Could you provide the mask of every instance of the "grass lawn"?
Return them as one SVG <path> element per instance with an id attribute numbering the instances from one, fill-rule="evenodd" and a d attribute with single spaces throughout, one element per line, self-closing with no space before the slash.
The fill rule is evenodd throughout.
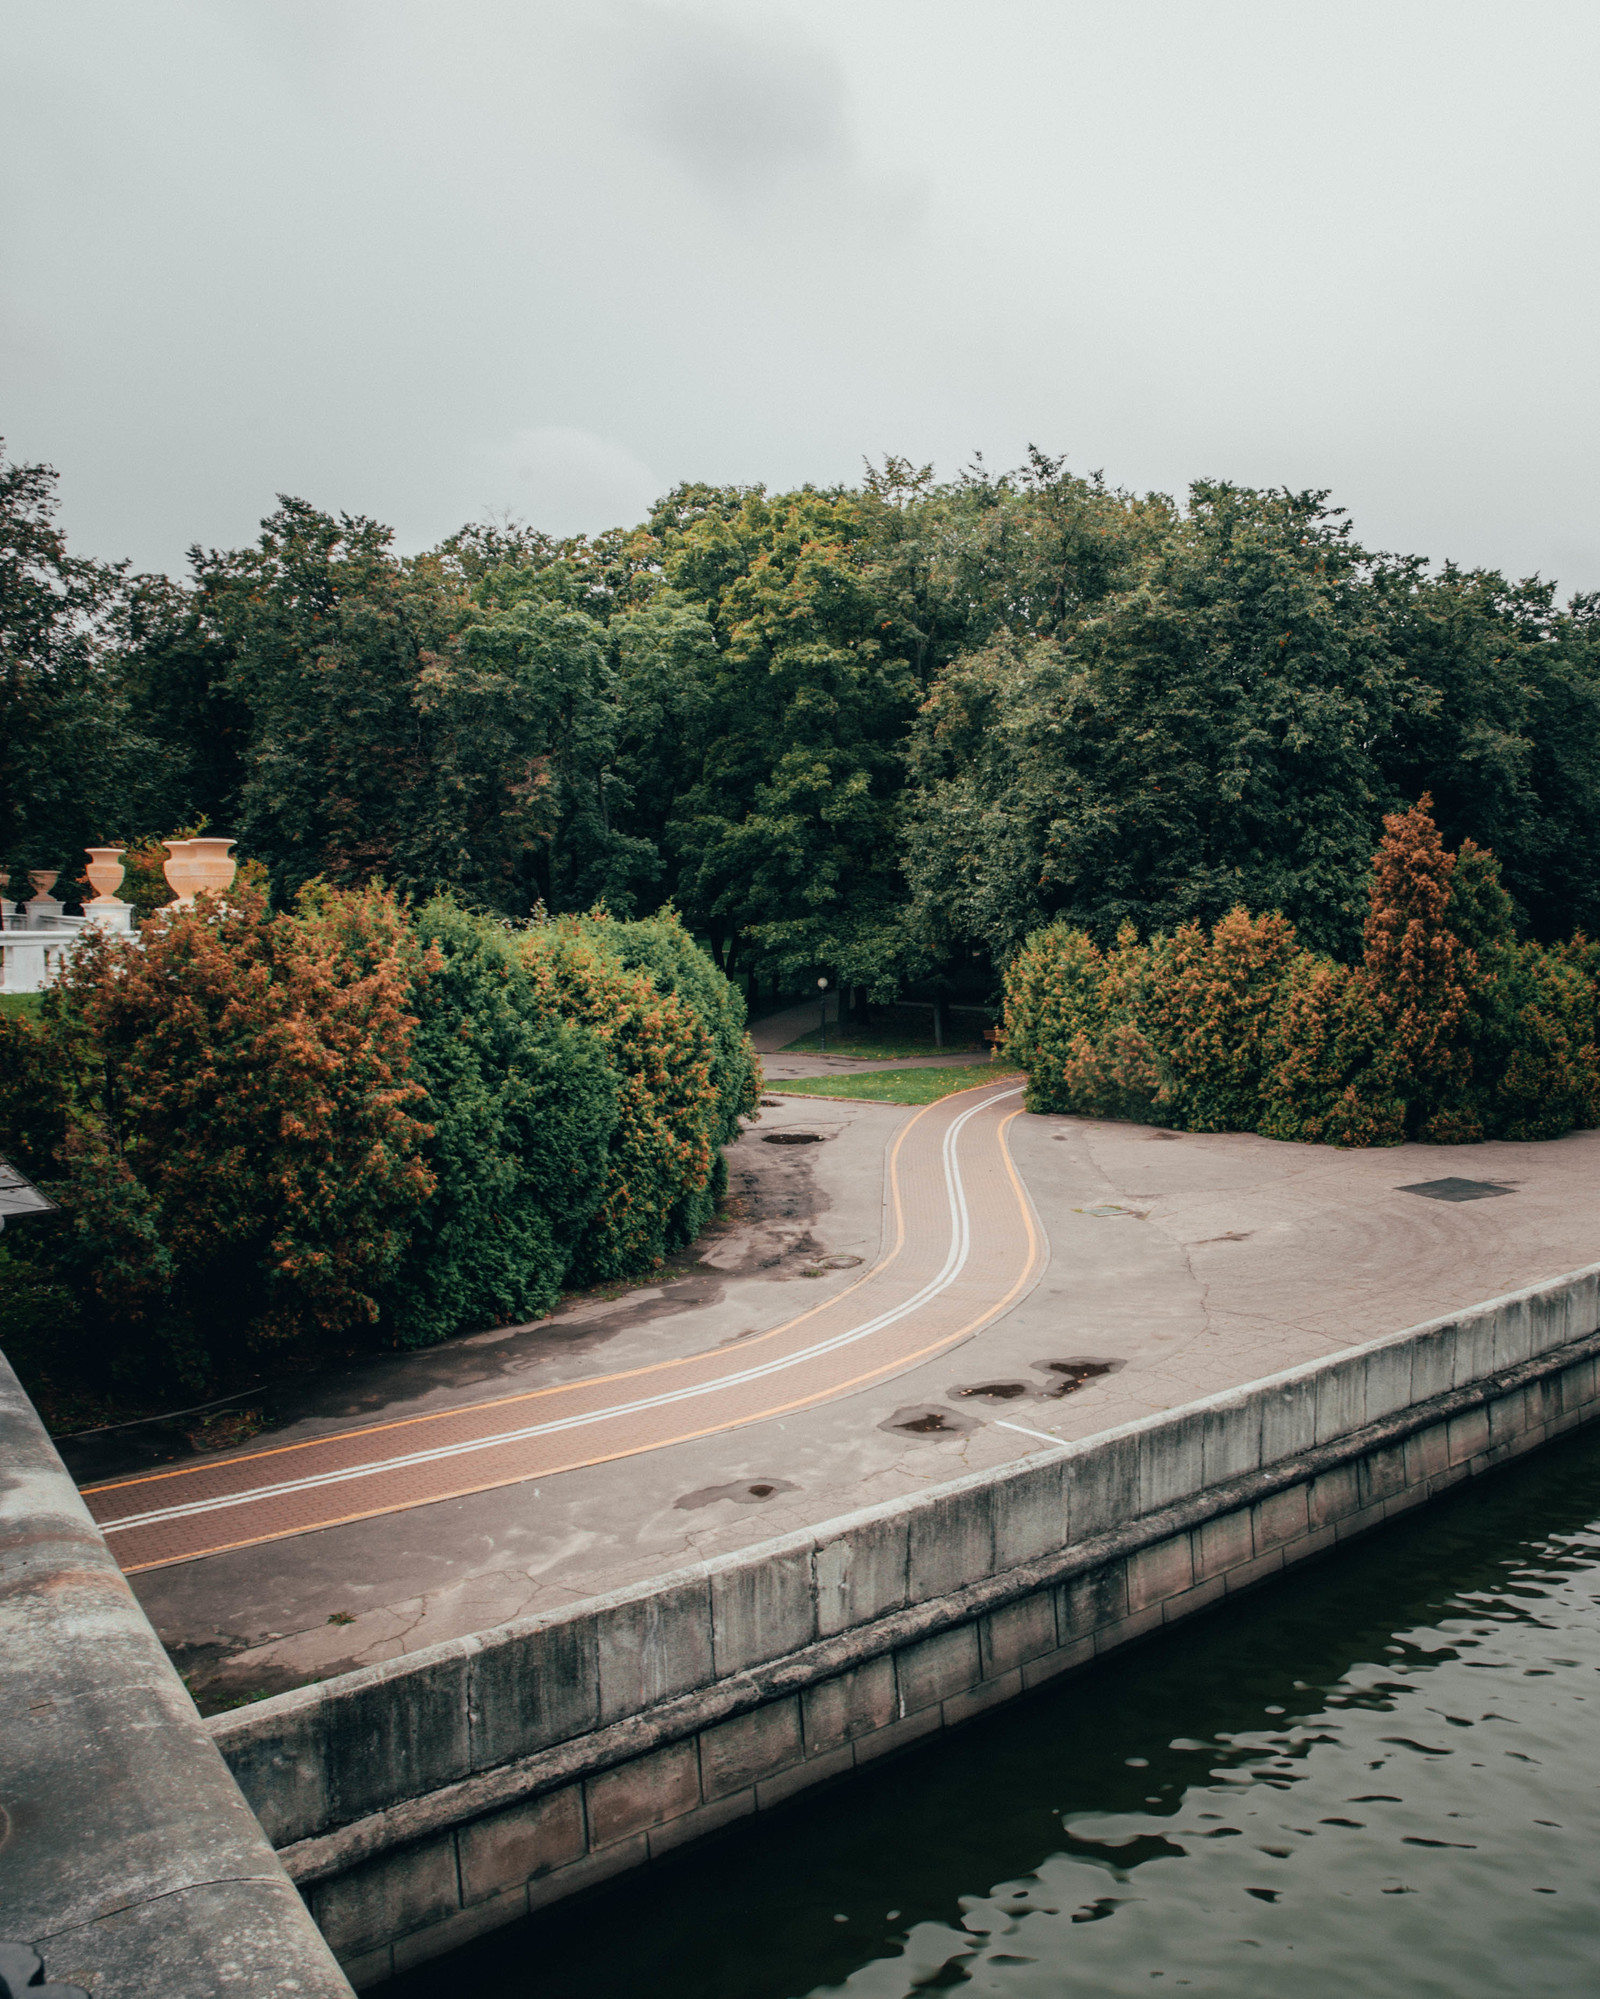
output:
<path id="1" fill-rule="evenodd" d="M 928 1104 L 957 1091 L 1000 1080 L 1022 1081 L 1021 1073 L 1001 1062 L 985 1061 L 964 1065 L 886 1073 L 835 1076 L 765 1084 L 763 1094 L 791 1096 L 801 1095 L 862 1100 L 917 1106 Z"/>
<path id="2" fill-rule="evenodd" d="M 35 1017 L 39 1012 L 42 996 L 38 994 L 9 994 L 0 992 L 0 1016 L 6 1015 L 28 1017 Z"/>
<path id="3" fill-rule="evenodd" d="M 980 1040 L 952 1034 L 941 1049 L 931 1038 L 919 1038 L 885 1027 L 837 1026 L 830 1020 L 827 1036 L 827 1052 L 883 1059 L 907 1058 L 959 1052 L 968 1048 L 983 1048 Z M 820 1053 L 820 1032 L 813 1029 L 788 1045 L 783 1052 Z"/>

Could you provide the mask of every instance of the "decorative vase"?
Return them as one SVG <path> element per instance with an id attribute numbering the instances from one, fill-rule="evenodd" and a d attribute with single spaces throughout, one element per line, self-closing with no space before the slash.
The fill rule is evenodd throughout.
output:
<path id="1" fill-rule="evenodd" d="M 36 892 L 31 900 L 37 902 L 54 902 L 51 892 L 59 876 L 59 870 L 29 870 L 28 879 Z"/>
<path id="2" fill-rule="evenodd" d="M 174 900 L 167 908 L 181 908 L 190 906 L 196 884 L 191 852 L 194 844 L 193 840 L 168 840 L 163 843 L 168 851 L 168 857 L 163 864 L 163 873 L 174 894 Z"/>
<path id="3" fill-rule="evenodd" d="M 170 908 L 188 908 L 199 891 L 218 897 L 231 885 L 236 873 L 236 863 L 226 852 L 236 842 L 231 838 L 198 837 L 185 840 L 164 841 L 171 857 L 163 863 L 163 872 L 176 897 Z"/>
<path id="4" fill-rule="evenodd" d="M 121 846 L 88 847 L 89 863 L 84 872 L 95 892 L 94 903 L 113 903 L 117 901 L 116 892 L 124 880 L 125 870 L 118 857 L 125 851 Z"/>
<path id="5" fill-rule="evenodd" d="M 195 875 L 194 892 L 203 892 L 219 897 L 232 885 L 238 866 L 227 850 L 237 843 L 233 838 L 202 837 L 189 842 L 192 867 Z"/>

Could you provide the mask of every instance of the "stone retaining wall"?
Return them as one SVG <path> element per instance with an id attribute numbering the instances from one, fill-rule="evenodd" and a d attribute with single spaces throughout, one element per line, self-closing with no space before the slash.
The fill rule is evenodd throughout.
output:
<path id="1" fill-rule="evenodd" d="M 361 1987 L 934 1733 L 1281 1572 L 1600 1412 L 1600 1265 L 1179 1409 L 570 1608 L 445 1644 L 211 1721 L 212 1734 L 353 1981 Z"/>
<path id="2" fill-rule="evenodd" d="M 0 1361 L 0 1940 L 29 1944 L 44 1957 L 50 1979 L 114 1999 L 161 1993 L 163 1999 L 349 1999 L 350 1988 L 251 1813 L 10 1367 Z"/>

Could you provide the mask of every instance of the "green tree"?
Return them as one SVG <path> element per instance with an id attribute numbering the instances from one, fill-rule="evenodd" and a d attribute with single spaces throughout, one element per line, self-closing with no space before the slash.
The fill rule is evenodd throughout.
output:
<path id="1" fill-rule="evenodd" d="M 1395 665 L 1369 602 L 1372 565 L 1323 494 L 1261 493 L 1203 482 L 1192 489 L 1188 513 L 1155 534 L 1146 520 L 1138 566 L 1056 638 L 1008 634 L 946 670 L 925 707 L 914 754 L 919 781 L 907 862 L 923 919 L 937 934 L 979 936 L 1003 959 L 1034 924 L 1058 914 L 1105 940 L 1129 920 L 1143 933 L 1216 920 L 1234 905 L 1283 912 L 1313 944 L 1348 950 L 1359 935 L 1360 886 L 1383 793 L 1372 745 L 1389 727 L 1397 698 Z"/>
<path id="2" fill-rule="evenodd" d="M 123 570 L 72 555 L 55 520 L 57 474 L 47 465 L 9 462 L 0 449 L 0 856 L 16 876 L 25 868 L 57 868 L 68 884 L 76 877 L 84 849 L 130 829 L 130 805 L 153 747 L 136 732 L 110 644 L 123 586 Z M 9 893 L 28 892 L 18 879 Z"/>

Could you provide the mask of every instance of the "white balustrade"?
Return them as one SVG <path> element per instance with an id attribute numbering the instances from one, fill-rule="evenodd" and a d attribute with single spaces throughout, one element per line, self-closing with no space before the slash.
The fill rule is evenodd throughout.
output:
<path id="1" fill-rule="evenodd" d="M 69 915 L 51 892 L 58 878 L 58 870 L 31 871 L 29 878 L 36 894 L 26 903 L 11 906 L 3 899 L 9 878 L 0 873 L 0 993 L 38 993 L 56 980 L 75 942 L 90 928 L 135 943 L 140 941 L 134 906 L 116 897 L 125 872 L 119 858 L 123 847 L 86 848 L 91 862 L 85 872 L 96 893 L 79 916 Z M 233 881 L 237 865 L 226 851 L 236 843 L 232 839 L 200 838 L 165 842 L 169 856 L 162 868 L 176 899 L 165 907 L 172 910 L 191 908 L 197 891 L 220 896 Z"/>

